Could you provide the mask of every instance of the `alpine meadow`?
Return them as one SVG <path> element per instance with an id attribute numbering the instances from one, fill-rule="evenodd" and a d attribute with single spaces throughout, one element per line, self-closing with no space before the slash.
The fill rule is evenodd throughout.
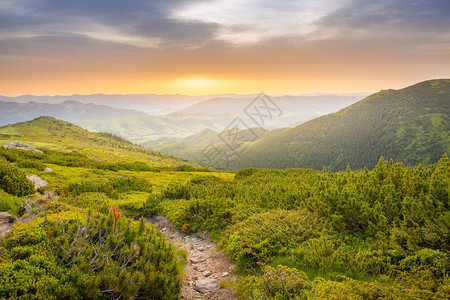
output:
<path id="1" fill-rule="evenodd" d="M 0 0 L 0 300 L 130 299 L 299 300 L 450 299 L 450 38 L 449 0 L 381 1 L 344 0 L 241 1 L 71 0 Z"/>

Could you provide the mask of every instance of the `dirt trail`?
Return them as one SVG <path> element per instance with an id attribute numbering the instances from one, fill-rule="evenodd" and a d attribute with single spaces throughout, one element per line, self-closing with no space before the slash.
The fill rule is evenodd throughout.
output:
<path id="1" fill-rule="evenodd" d="M 172 241 L 175 246 L 187 252 L 187 262 L 185 268 L 185 275 L 183 281 L 181 295 L 182 299 L 214 299 L 221 300 L 236 299 L 234 292 L 229 289 L 220 287 L 221 282 L 235 279 L 231 273 L 235 266 L 230 261 L 225 253 L 216 251 L 216 244 L 210 240 L 208 236 L 204 236 L 197 234 L 188 235 L 174 227 L 171 221 L 162 216 L 157 216 L 147 219 L 164 234 L 168 240 Z"/>

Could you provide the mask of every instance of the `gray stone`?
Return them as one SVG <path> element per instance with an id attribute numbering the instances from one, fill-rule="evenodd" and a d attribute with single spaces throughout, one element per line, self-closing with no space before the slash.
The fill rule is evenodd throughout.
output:
<path id="1" fill-rule="evenodd" d="M 223 272 L 222 275 L 222 277 L 225 277 L 229 275 L 229 273 L 227 272 Z"/>
<path id="2" fill-rule="evenodd" d="M 28 179 L 34 183 L 35 189 L 42 188 L 46 186 L 47 186 L 48 182 L 36 175 L 29 175 L 31 176 L 26 176 L 27 178 Z"/>
<path id="3" fill-rule="evenodd" d="M 209 277 L 211 274 L 211 272 L 209 271 L 205 271 L 201 274 L 205 277 Z"/>
<path id="4" fill-rule="evenodd" d="M 193 265 L 194 264 L 200 263 L 206 261 L 206 259 L 202 259 L 193 257 L 191 259 L 190 257 L 190 261 Z"/>
<path id="5" fill-rule="evenodd" d="M 196 291 L 202 294 L 205 294 L 213 291 L 217 288 L 218 282 L 216 279 L 209 278 L 205 278 L 203 279 L 198 279 L 194 288 Z"/>
<path id="6" fill-rule="evenodd" d="M 4 148 L 9 149 L 13 148 L 17 148 L 19 149 L 32 151 L 40 153 L 44 153 L 40 150 L 38 150 L 30 146 L 29 144 L 25 143 L 21 143 L 17 141 L 14 141 L 14 142 L 7 144 L 9 145 L 4 146 Z"/>

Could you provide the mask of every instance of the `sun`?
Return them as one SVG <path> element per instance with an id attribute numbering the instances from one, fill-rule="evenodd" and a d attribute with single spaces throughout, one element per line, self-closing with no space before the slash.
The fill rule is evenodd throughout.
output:
<path id="1" fill-rule="evenodd" d="M 212 78 L 202 77 L 184 77 L 172 81 L 171 85 L 173 90 L 179 91 L 184 94 L 191 95 L 197 95 L 214 93 L 225 90 L 230 87 L 230 83 L 228 80 Z"/>

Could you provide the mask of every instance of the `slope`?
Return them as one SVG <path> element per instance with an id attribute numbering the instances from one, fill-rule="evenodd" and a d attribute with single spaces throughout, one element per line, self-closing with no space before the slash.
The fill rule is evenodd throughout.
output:
<path id="1" fill-rule="evenodd" d="M 383 90 L 335 113 L 312 120 L 293 128 L 263 139 L 250 146 L 240 158 L 235 157 L 231 165 L 235 168 L 249 167 L 288 168 L 300 167 L 321 169 L 324 165 L 331 170 L 344 170 L 348 164 L 353 168 L 375 167 L 379 157 L 392 158 L 396 161 L 402 161 L 405 165 L 428 164 L 437 162 L 442 154 L 450 151 L 449 126 L 450 94 L 450 79 L 442 79 L 422 82 L 400 90 Z"/>
<path id="2" fill-rule="evenodd" d="M 34 147 L 43 148 L 67 152 L 76 152 L 97 160 L 102 161 L 126 162 L 133 161 L 141 162 L 153 166 L 171 166 L 185 164 L 182 160 L 147 149 L 140 147 L 120 137 L 105 133 L 93 133 L 73 124 L 50 117 L 40 117 L 31 121 L 11 125 L 0 128 L 0 144 L 4 145 L 8 143 L 16 140 L 29 143 Z"/>

